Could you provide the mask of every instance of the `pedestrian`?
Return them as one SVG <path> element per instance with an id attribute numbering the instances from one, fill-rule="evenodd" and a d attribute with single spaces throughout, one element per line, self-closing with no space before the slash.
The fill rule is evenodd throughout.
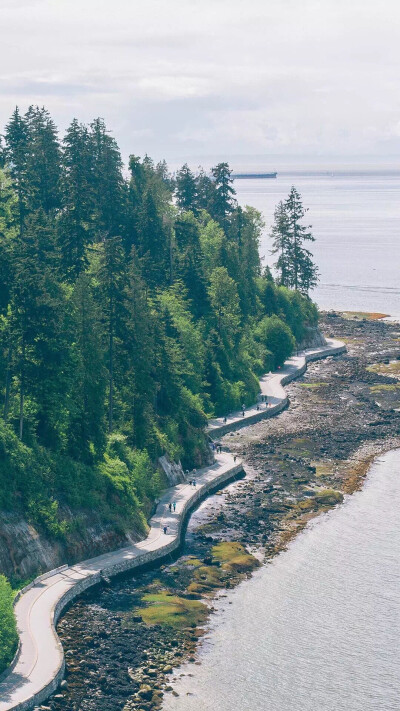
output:
<path id="1" fill-rule="evenodd" d="M 173 509 L 175 513 L 176 510 L 176 503 L 174 500 L 173 505 Z"/>
<path id="2" fill-rule="evenodd" d="M 189 484 L 191 487 L 192 483 L 192 479 L 189 480 Z"/>
<path id="3" fill-rule="evenodd" d="M 193 482 L 193 486 L 196 487 L 196 481 L 194 478 Z"/>
<path id="4" fill-rule="evenodd" d="M 227 419 L 225 415 L 223 422 L 226 424 L 227 423 Z"/>
<path id="5" fill-rule="evenodd" d="M 167 534 L 167 530 L 168 526 L 166 525 L 163 526 L 163 531 L 165 535 Z"/>
<path id="6" fill-rule="evenodd" d="M 242 413 L 242 417 L 246 416 L 245 415 L 245 412 L 243 408 Z"/>
<path id="7" fill-rule="evenodd" d="M 238 456 L 234 455 L 234 464 L 236 461 L 237 457 Z"/>
<path id="8" fill-rule="evenodd" d="M 258 403 L 256 409 L 258 412 L 259 410 L 260 409 Z"/>
<path id="9" fill-rule="evenodd" d="M 171 502 L 169 502 L 168 506 L 170 513 L 172 510 L 172 506 Z"/>

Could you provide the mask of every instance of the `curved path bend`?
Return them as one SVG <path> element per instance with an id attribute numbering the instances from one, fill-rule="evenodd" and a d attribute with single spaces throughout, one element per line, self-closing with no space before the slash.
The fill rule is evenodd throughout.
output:
<path id="1" fill-rule="evenodd" d="M 155 514 L 150 522 L 150 530 L 147 538 L 139 543 L 108 553 L 72 566 L 63 566 L 38 578 L 20 593 L 15 609 L 20 643 L 19 651 L 6 677 L 0 684 L 0 711 L 25 711 L 44 702 L 57 688 L 64 674 L 65 664 L 63 650 L 54 626 L 66 605 L 84 590 L 101 581 L 102 577 L 107 577 L 163 559 L 179 547 L 183 533 L 183 525 L 191 509 L 211 491 L 221 487 L 242 472 L 242 463 L 226 451 L 216 455 L 214 464 L 196 471 L 196 488 L 185 482 L 167 490 L 160 501 Z M 282 386 L 304 372 L 308 361 L 342 353 L 347 349 L 342 342 L 328 341 L 326 346 L 308 350 L 288 360 L 279 372 L 265 376 L 260 383 L 262 395 L 267 396 L 270 404 L 269 408 L 259 411 L 256 406 L 246 409 L 244 418 L 240 412 L 229 416 L 226 423 L 222 419 L 210 421 L 208 432 L 213 437 L 278 413 L 288 405 L 288 399 Z M 168 503 L 176 501 L 176 512 L 169 512 Z M 165 523 L 168 527 L 166 535 L 163 530 Z"/>

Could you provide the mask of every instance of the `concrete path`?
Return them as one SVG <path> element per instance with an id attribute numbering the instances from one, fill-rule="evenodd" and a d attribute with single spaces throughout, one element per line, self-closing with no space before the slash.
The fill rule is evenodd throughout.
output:
<path id="1" fill-rule="evenodd" d="M 242 471 L 242 463 L 231 454 L 225 452 L 216 455 L 215 464 L 196 471 L 196 488 L 185 482 L 170 489 L 164 494 L 150 523 L 150 530 L 146 539 L 136 544 L 97 557 L 69 567 L 65 566 L 42 576 L 22 591 L 15 608 L 20 641 L 20 649 L 15 661 L 4 681 L 0 683 L 0 711 L 21 711 L 32 708 L 41 703 L 57 688 L 63 676 L 65 664 L 63 650 L 55 630 L 55 624 L 66 605 L 84 590 L 101 581 L 102 577 L 108 577 L 152 562 L 161 560 L 179 547 L 181 541 L 183 526 L 189 512 L 201 498 L 231 480 Z M 305 371 L 307 361 L 339 353 L 345 350 L 344 344 L 331 340 L 326 347 L 308 351 L 300 356 L 289 359 L 279 372 L 264 377 L 261 382 L 261 393 L 269 398 L 271 405 L 267 411 L 261 412 L 254 407 L 246 409 L 244 419 L 239 412 L 228 417 L 225 424 L 221 418 L 210 422 L 209 433 L 214 437 L 227 431 L 275 414 L 286 406 L 287 400 L 282 385 Z M 168 503 L 176 501 L 176 511 L 169 512 Z M 163 530 L 164 524 L 168 526 L 166 535 Z"/>
<path id="2" fill-rule="evenodd" d="M 260 381 L 260 388 L 261 392 L 257 403 L 250 407 L 244 409 L 244 417 L 241 411 L 233 412 L 225 418 L 221 417 L 209 421 L 208 432 L 211 438 L 215 439 L 229 432 L 254 423 L 261 420 L 274 416 L 287 407 L 289 400 L 283 386 L 305 372 L 308 362 L 343 353 L 346 351 L 346 346 L 340 341 L 332 339 L 326 339 L 326 345 L 300 352 L 299 355 L 289 358 L 279 371 L 265 375 Z M 262 398 L 266 398 L 266 402 L 262 402 Z"/>

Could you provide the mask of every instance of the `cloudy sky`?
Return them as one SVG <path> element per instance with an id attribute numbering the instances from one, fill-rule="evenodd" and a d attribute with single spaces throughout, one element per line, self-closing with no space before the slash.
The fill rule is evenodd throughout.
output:
<path id="1" fill-rule="evenodd" d="M 282 155 L 287 156 L 376 156 L 376 160 L 400 156 L 400 3 L 396 0 L 177 0 L 0 0 L 0 124 L 2 128 L 16 103 L 24 110 L 31 104 L 45 104 L 62 130 L 74 116 L 85 122 L 100 114 L 116 137 L 125 155 L 131 152 L 176 160 L 206 156 Z"/>

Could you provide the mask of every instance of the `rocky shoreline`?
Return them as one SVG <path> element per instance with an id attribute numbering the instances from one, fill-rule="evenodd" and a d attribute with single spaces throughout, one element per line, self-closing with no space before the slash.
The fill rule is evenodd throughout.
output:
<path id="1" fill-rule="evenodd" d="M 173 680 L 183 660 L 196 660 L 196 650 L 212 609 L 212 597 L 246 578 L 260 562 L 277 554 L 310 518 L 336 504 L 362 484 L 370 463 L 377 454 L 400 445 L 400 373 L 400 326 L 382 321 L 351 319 L 328 313 L 323 324 L 324 333 L 347 341 L 348 355 L 310 365 L 307 375 L 288 386 L 291 407 L 275 419 L 265 421 L 226 436 L 222 443 L 243 456 L 247 477 L 206 501 L 191 521 L 184 549 L 178 559 L 159 569 L 145 572 L 136 580 L 130 577 L 87 594 L 69 610 L 59 623 L 58 631 L 66 652 L 67 674 L 62 689 L 42 707 L 56 711 L 112 711 L 140 709 L 144 711 L 161 708 L 164 693 L 174 693 Z"/>

